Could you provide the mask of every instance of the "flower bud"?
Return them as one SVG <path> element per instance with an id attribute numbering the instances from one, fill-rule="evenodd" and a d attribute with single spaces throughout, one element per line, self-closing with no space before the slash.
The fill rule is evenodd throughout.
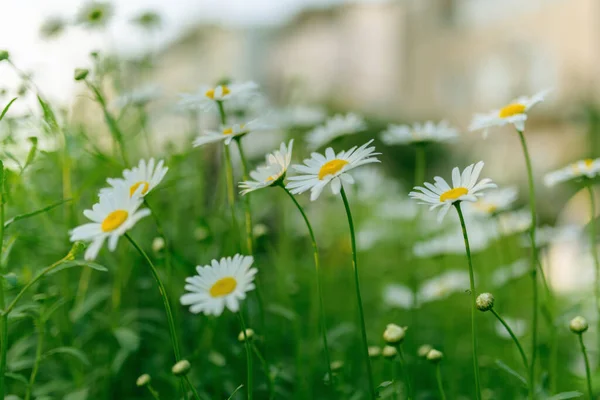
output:
<path id="1" fill-rule="evenodd" d="M 344 364 L 343 361 L 339 360 L 334 360 L 336 361 L 331 362 L 330 367 L 331 365 L 331 369 L 333 372 L 337 372 L 339 371 L 343 368 Z"/>
<path id="2" fill-rule="evenodd" d="M 9 59 L 9 52 L 6 50 L 0 50 L 0 62 Z"/>
<path id="3" fill-rule="evenodd" d="M 571 320 L 569 325 L 570 329 L 573 333 L 580 334 L 581 334 L 588 330 L 588 323 L 586 319 L 581 316 L 577 316 Z"/>
<path id="4" fill-rule="evenodd" d="M 428 353 L 426 357 L 428 361 L 430 361 L 433 363 L 439 363 L 443 358 L 443 353 L 435 349 L 431 349 Z"/>
<path id="5" fill-rule="evenodd" d="M 368 353 L 369 357 L 374 358 L 376 358 L 380 356 L 382 351 L 381 352 L 381 348 L 378 346 L 369 346 L 368 349 Z"/>
<path id="6" fill-rule="evenodd" d="M 73 260 L 75 259 L 84 252 L 87 246 L 87 244 L 83 242 L 79 241 L 76 241 L 73 245 L 67 256 L 68 261 L 69 260 Z"/>
<path id="7" fill-rule="evenodd" d="M 484 312 L 488 311 L 492 309 L 494 305 L 494 296 L 490 293 L 482 293 L 477 297 L 476 301 L 476 305 L 477 309 L 483 312 Z"/>
<path id="8" fill-rule="evenodd" d="M 433 349 L 431 345 L 426 344 L 419 346 L 417 353 L 419 357 L 426 358 L 429 352 Z"/>
<path id="9" fill-rule="evenodd" d="M 142 374 L 136 381 L 136 385 L 139 387 L 143 387 L 149 384 L 151 380 L 151 379 L 150 375 L 146 374 Z"/>
<path id="10" fill-rule="evenodd" d="M 245 337 L 244 335 L 244 331 L 241 331 L 238 335 L 238 341 L 243 342 L 247 339 L 251 341 L 255 334 L 256 333 L 252 330 L 254 329 L 247 328 L 245 331 Z"/>
<path id="11" fill-rule="evenodd" d="M 391 346 L 387 345 L 389 346 L 385 346 L 382 351 L 382 355 L 387 359 L 394 359 L 397 355 L 398 353 L 396 347 Z"/>
<path id="12" fill-rule="evenodd" d="M 406 328 L 401 327 L 395 324 L 388 324 L 383 334 L 383 338 L 387 344 L 400 344 L 404 340 Z"/>
<path id="13" fill-rule="evenodd" d="M 189 372 L 191 368 L 191 364 L 186 360 L 182 360 L 178 362 L 172 367 L 172 373 L 176 376 L 185 376 Z"/>
<path id="14" fill-rule="evenodd" d="M 269 230 L 267 226 L 264 224 L 259 224 L 261 223 L 254 225 L 253 230 L 253 236 L 257 238 L 263 236 L 267 234 Z"/>
<path id="15" fill-rule="evenodd" d="M 160 252 L 165 246 L 165 240 L 161 237 L 157 237 L 153 239 L 152 246 L 153 251 L 156 253 Z"/>
<path id="16" fill-rule="evenodd" d="M 77 81 L 85 80 L 87 77 L 89 73 L 89 71 L 88 69 L 77 68 L 74 72 L 74 79 Z"/>

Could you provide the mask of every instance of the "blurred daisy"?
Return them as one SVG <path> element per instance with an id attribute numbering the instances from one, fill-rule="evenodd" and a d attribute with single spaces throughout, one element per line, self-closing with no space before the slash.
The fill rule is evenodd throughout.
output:
<path id="1" fill-rule="evenodd" d="M 100 194 L 98 203 L 94 204 L 91 210 L 85 210 L 83 213 L 87 218 L 94 221 L 75 228 L 70 232 L 70 239 L 72 242 L 79 241 L 92 241 L 85 253 L 85 260 L 94 260 L 97 256 L 105 240 L 108 239 L 108 248 L 111 252 L 116 249 L 119 237 L 123 235 L 126 231 L 130 229 L 142 218 L 150 215 L 150 210 L 146 209 L 139 209 L 143 201 L 140 195 L 142 189 L 138 188 L 134 196 L 131 196 L 129 189 L 122 185 L 118 185 L 112 190 Z"/>
<path id="2" fill-rule="evenodd" d="M 469 128 L 472 131 L 483 130 L 484 136 L 486 136 L 489 128 L 503 126 L 509 124 L 513 124 L 518 131 L 524 131 L 525 123 L 527 119 L 527 112 L 535 105 L 545 100 L 546 95 L 549 93 L 549 90 L 544 90 L 531 97 L 520 97 L 502 108 L 486 114 L 476 114 Z"/>
<path id="3" fill-rule="evenodd" d="M 185 290 L 189 292 L 185 294 L 180 299 L 182 305 L 190 307 L 190 312 L 196 314 L 201 313 L 218 316 L 222 314 L 225 307 L 234 312 L 239 312 L 239 302 L 246 298 L 246 293 L 256 288 L 253 281 L 257 272 L 257 268 L 251 268 L 254 260 L 252 256 L 244 256 L 237 254 L 233 257 L 222 258 L 218 261 L 213 259 L 210 265 L 196 267 L 197 275 L 186 278 Z"/>
<path id="4" fill-rule="evenodd" d="M 416 191 L 410 192 L 409 195 L 412 199 L 420 200 L 419 204 L 431 205 L 430 210 L 441 207 L 438 217 L 438 221 L 442 220 L 450 208 L 454 203 L 464 201 L 475 202 L 483 195 L 482 190 L 497 187 L 488 177 L 477 182 L 477 180 L 484 165 L 483 160 L 476 164 L 472 164 L 465 168 L 461 175 L 459 168 L 455 167 L 452 172 L 452 187 L 441 177 L 434 177 L 435 184 L 426 182 L 424 187 L 415 187 Z"/>
<path id="5" fill-rule="evenodd" d="M 514 211 L 500 214 L 498 221 L 499 227 L 502 235 L 506 236 L 511 235 L 517 233 L 521 233 L 529 230 L 532 224 L 532 220 L 530 211 L 523 209 Z"/>
<path id="6" fill-rule="evenodd" d="M 150 31 L 158 28 L 162 25 L 162 20 L 161 15 L 156 12 L 152 11 L 145 11 L 136 17 L 132 19 L 132 22 L 142 28 Z"/>
<path id="7" fill-rule="evenodd" d="M 129 193 L 131 198 L 137 192 L 143 197 L 154 189 L 164 178 L 169 168 L 164 166 L 164 160 L 159 160 L 157 164 L 153 157 L 147 162 L 143 159 L 139 161 L 138 165 L 130 169 L 123 170 L 123 178 L 108 178 L 107 181 L 112 188 L 101 188 L 100 194 L 107 193 L 117 187 L 124 187 Z"/>
<path id="8" fill-rule="evenodd" d="M 54 38 L 60 35 L 64 30 L 66 26 L 66 21 L 62 17 L 56 16 L 51 16 L 43 22 L 40 28 L 40 35 L 44 38 L 51 39 L 49 38 Z"/>
<path id="9" fill-rule="evenodd" d="M 80 24 L 90 28 L 103 28 L 108 22 L 114 13 L 114 11 L 112 3 L 105 1 L 97 1 L 93 0 L 85 3 L 80 9 L 76 18 L 77 22 Z"/>
<path id="10" fill-rule="evenodd" d="M 549 173 L 544 177 L 544 181 L 547 186 L 551 187 L 559 183 L 582 178 L 595 178 L 600 172 L 600 158 L 595 159 L 587 159 L 578 161 L 563 168 Z"/>
<path id="11" fill-rule="evenodd" d="M 208 131 L 194 139 L 193 146 L 196 147 L 202 146 L 206 144 L 224 141 L 226 145 L 229 145 L 234 138 L 243 136 L 252 132 L 266 130 L 267 126 L 260 121 L 256 119 L 246 123 L 238 123 L 231 125 L 221 127 L 220 131 Z"/>
<path id="12" fill-rule="evenodd" d="M 287 128 L 294 128 L 292 127 L 305 128 L 312 127 L 323 122 L 326 118 L 327 115 L 324 109 L 320 107 L 301 105 L 291 106 L 278 111 L 274 116 L 278 125 Z"/>
<path id="13" fill-rule="evenodd" d="M 517 279 L 523 276 L 529 272 L 530 266 L 530 261 L 525 259 L 519 259 L 505 266 L 499 268 L 494 271 L 491 276 L 491 280 L 493 284 L 497 287 L 503 286 L 509 282 L 513 280 Z"/>
<path id="14" fill-rule="evenodd" d="M 255 82 L 249 81 L 241 83 L 234 82 L 230 84 L 225 84 L 214 87 L 206 85 L 201 86 L 197 92 L 193 94 L 180 94 L 180 100 L 179 105 L 185 108 L 199 109 L 207 111 L 216 107 L 216 102 L 223 102 L 233 100 L 237 100 L 244 101 L 256 95 L 258 90 L 258 86 Z"/>
<path id="15" fill-rule="evenodd" d="M 492 215 L 502 211 L 508 210 L 514 203 L 517 199 L 518 195 L 518 191 L 516 187 L 508 187 L 489 191 L 484 198 L 480 198 L 475 202 L 470 204 L 470 207 L 467 208 L 468 212 L 478 215 Z"/>
<path id="16" fill-rule="evenodd" d="M 441 274 L 422 283 L 418 291 L 418 296 L 419 304 L 426 303 L 446 298 L 455 293 L 460 292 L 466 292 L 470 287 L 468 271 L 450 270 Z"/>
<path id="17" fill-rule="evenodd" d="M 411 309 L 413 306 L 413 302 L 414 298 L 412 290 L 406 286 L 399 284 L 392 283 L 386 286 L 383 291 L 383 300 L 385 304 L 392 308 Z"/>
<path id="18" fill-rule="evenodd" d="M 366 129 L 366 124 L 363 118 L 353 113 L 349 113 L 345 115 L 338 114 L 328 120 L 322 125 L 315 128 L 306 134 L 306 141 L 309 147 L 313 149 L 316 149 L 329 143 L 336 138 L 347 135 L 357 133 Z"/>
<path id="19" fill-rule="evenodd" d="M 252 180 L 242 182 L 238 185 L 242 189 L 241 194 L 244 195 L 250 192 L 277 184 L 282 183 L 290 164 L 291 160 L 293 143 L 293 138 L 286 147 L 286 143 L 282 143 L 279 149 L 271 153 L 266 155 L 266 163 L 250 173 Z"/>
<path id="20" fill-rule="evenodd" d="M 517 319 L 508 317 L 504 317 L 504 319 L 507 324 L 512 330 L 516 337 L 521 337 L 525 335 L 527 328 L 527 322 L 522 319 Z M 512 338 L 500 321 L 496 321 L 495 326 L 495 330 L 497 335 L 502 338 L 508 340 L 512 340 Z"/>
<path id="21" fill-rule="evenodd" d="M 458 229 L 449 233 L 437 236 L 422 242 L 417 242 L 413 247 L 413 254 L 418 257 L 425 258 L 449 254 L 464 254 L 464 238 L 462 230 Z M 470 241 L 470 248 L 473 253 L 481 251 L 487 248 L 492 240 L 496 238 L 495 230 L 491 229 L 488 224 L 484 224 L 473 221 L 469 221 Z"/>
<path id="22" fill-rule="evenodd" d="M 561 243 L 574 242 L 581 238 L 583 231 L 583 227 L 576 225 L 564 225 L 562 226 L 546 226 L 538 227 L 536 231 L 536 242 L 539 248 L 545 246 L 555 243 L 559 244 Z M 528 240 L 523 243 L 526 246 L 530 246 L 531 242 Z"/>
<path id="23" fill-rule="evenodd" d="M 386 131 L 382 132 L 381 139 L 386 145 L 402 145 L 414 143 L 437 142 L 444 141 L 458 137 L 458 133 L 456 129 L 450 127 L 447 121 L 442 121 L 438 124 L 431 121 L 423 123 L 416 123 L 412 125 L 389 125 Z"/>
<path id="24" fill-rule="evenodd" d="M 129 105 L 132 105 L 138 107 L 142 107 L 146 105 L 151 102 L 160 98 L 162 94 L 162 89 L 156 85 L 152 84 L 133 89 L 131 92 L 125 93 L 120 96 L 115 100 L 114 105 L 118 108 L 123 108 Z"/>
<path id="25" fill-rule="evenodd" d="M 333 194 L 339 194 L 342 186 L 342 181 L 349 184 L 354 184 L 354 178 L 347 173 L 357 167 L 367 164 L 380 162 L 375 156 L 381 154 L 375 152 L 375 146 L 368 147 L 374 141 L 371 140 L 360 147 L 352 147 L 350 150 L 341 152 L 336 155 L 332 148 L 327 148 L 324 155 L 317 153 L 312 153 L 311 158 L 304 160 L 304 165 L 294 165 L 293 168 L 297 171 L 301 173 L 301 175 L 290 177 L 289 182 L 286 186 L 292 194 L 299 194 L 310 190 L 312 202 L 317 199 L 326 185 L 330 183 Z"/>

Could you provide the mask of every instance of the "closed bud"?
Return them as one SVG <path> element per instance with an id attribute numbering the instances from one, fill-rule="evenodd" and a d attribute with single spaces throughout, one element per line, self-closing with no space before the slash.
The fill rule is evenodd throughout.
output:
<path id="1" fill-rule="evenodd" d="M 482 293 L 477 297 L 476 301 L 476 305 L 477 309 L 483 312 L 484 312 L 488 311 L 492 309 L 494 305 L 494 296 L 490 293 Z"/>
<path id="2" fill-rule="evenodd" d="M 161 237 L 155 237 L 152 243 L 152 248 L 155 253 L 157 253 L 161 251 L 165 246 L 165 240 Z"/>
<path id="3" fill-rule="evenodd" d="M 429 352 L 433 349 L 431 345 L 425 344 L 423 345 L 422 345 L 418 348 L 417 353 L 419 357 L 426 358 Z"/>
<path id="4" fill-rule="evenodd" d="M 443 358 L 443 354 L 442 352 L 435 349 L 431 349 L 428 353 L 426 359 L 434 363 L 439 363 Z"/>
<path id="5" fill-rule="evenodd" d="M 82 255 L 84 251 L 87 246 L 86 243 L 80 241 L 76 241 L 73 245 L 67 256 L 68 261 L 69 260 L 73 260 L 77 258 L 81 253 Z"/>
<path id="6" fill-rule="evenodd" d="M 176 376 L 185 376 L 190 371 L 191 367 L 191 365 L 189 361 L 186 360 L 182 360 L 178 362 L 172 367 L 172 373 Z"/>
<path id="7" fill-rule="evenodd" d="M 407 328 L 399 326 L 395 324 L 388 324 L 383 334 L 383 339 L 389 344 L 394 344 L 394 345 L 402 343 L 405 337 L 405 332 Z"/>
<path id="8" fill-rule="evenodd" d="M 9 52 L 5 50 L 0 50 L 0 61 L 8 60 L 9 58 Z"/>
<path id="9" fill-rule="evenodd" d="M 586 319 L 581 316 L 577 316 L 571 320 L 569 326 L 571 331 L 577 334 L 581 334 L 588 330 L 588 323 Z"/>
<path id="10" fill-rule="evenodd" d="M 255 333 L 252 328 L 247 328 L 245 331 L 245 337 L 244 335 L 244 331 L 241 331 L 238 335 L 238 341 L 243 342 L 245 342 L 246 339 L 250 340 L 254 337 Z"/>
<path id="11" fill-rule="evenodd" d="M 369 357 L 374 358 L 376 358 L 380 356 L 382 351 L 381 352 L 381 348 L 378 346 L 369 346 L 368 349 L 368 353 Z"/>
<path id="12" fill-rule="evenodd" d="M 77 68 L 74 72 L 74 79 L 77 81 L 85 80 L 87 77 L 89 73 L 89 71 L 88 69 Z"/>
<path id="13" fill-rule="evenodd" d="M 394 359 L 397 355 L 398 353 L 396 347 L 387 345 L 383 348 L 382 353 L 383 357 L 387 359 Z"/>
<path id="14" fill-rule="evenodd" d="M 146 374 L 142 374 L 136 381 L 136 385 L 139 387 L 143 387 L 149 384 L 151 380 L 151 379 L 150 375 Z"/>

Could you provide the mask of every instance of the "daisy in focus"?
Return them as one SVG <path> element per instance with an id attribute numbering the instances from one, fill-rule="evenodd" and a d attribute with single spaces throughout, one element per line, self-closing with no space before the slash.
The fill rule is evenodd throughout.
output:
<path id="1" fill-rule="evenodd" d="M 447 121 L 442 121 L 438 124 L 431 121 L 423 123 L 416 123 L 412 125 L 389 125 L 387 129 L 381 135 L 381 140 L 387 145 L 405 145 L 414 143 L 441 142 L 458 137 L 458 131 L 450 126 Z"/>
<path id="2" fill-rule="evenodd" d="M 311 149 L 316 149 L 329 143 L 339 137 L 357 133 L 366 129 L 366 124 L 363 118 L 353 113 L 349 113 L 345 115 L 338 114 L 328 120 L 322 125 L 315 128 L 306 134 L 306 142 Z"/>
<path id="3" fill-rule="evenodd" d="M 109 2 L 92 0 L 85 3 L 78 12 L 76 19 L 78 23 L 89 28 L 103 28 L 107 23 L 114 13 L 113 5 Z"/>
<path id="4" fill-rule="evenodd" d="M 354 178 L 347 173 L 357 167 L 367 164 L 381 162 L 375 157 L 381 153 L 376 153 L 374 146 L 368 147 L 374 141 L 372 140 L 357 148 L 356 146 L 347 151 L 342 151 L 336 155 L 332 148 L 327 148 L 324 155 L 317 153 L 312 153 L 311 158 L 304 160 L 304 165 L 296 165 L 292 166 L 294 170 L 298 171 L 301 175 L 290 177 L 289 182 L 286 186 L 292 194 L 300 194 L 310 190 L 311 192 L 311 201 L 316 200 L 320 195 L 323 189 L 330 183 L 333 194 L 339 194 L 342 187 L 342 181 L 349 184 L 354 184 Z"/>
<path id="5" fill-rule="evenodd" d="M 441 222 L 448 211 L 453 204 L 464 201 L 475 202 L 483 195 L 482 191 L 488 189 L 498 187 L 488 177 L 477 182 L 484 164 L 483 160 L 476 164 L 472 164 L 465 168 L 461 174 L 459 168 L 455 167 L 452 172 L 452 187 L 442 178 L 438 176 L 434 178 L 435 184 L 424 182 L 425 187 L 415 187 L 415 191 L 410 192 L 409 195 L 412 199 L 420 200 L 420 204 L 430 205 L 430 210 L 441 207 L 437 220 Z"/>
<path id="6" fill-rule="evenodd" d="M 250 192 L 282 183 L 291 162 L 293 138 L 286 147 L 286 143 L 282 143 L 279 149 L 266 155 L 266 163 L 250 173 L 251 180 L 242 182 L 238 185 L 242 189 L 241 194 L 244 195 Z"/>
<path id="7" fill-rule="evenodd" d="M 244 101 L 256 95 L 258 91 L 258 86 L 255 82 L 250 81 L 241 83 L 234 82 L 229 84 L 224 84 L 212 87 L 207 85 L 201 86 L 197 92 L 193 94 L 180 94 L 180 100 L 179 105 L 185 108 L 200 109 L 204 111 L 208 111 L 216 107 L 217 102 L 223 102 L 231 100 L 237 100 Z"/>
<path id="8" fill-rule="evenodd" d="M 260 121 L 256 119 L 246 123 L 238 123 L 228 126 L 222 126 L 219 131 L 210 130 L 199 136 L 194 140 L 193 145 L 195 147 L 204 146 L 202 145 L 223 141 L 228 146 L 234 138 L 241 137 L 252 132 L 266 130 L 267 126 Z"/>
<path id="9" fill-rule="evenodd" d="M 499 127 L 509 124 L 513 124 L 518 131 L 524 131 L 527 114 L 532 107 L 545 100 L 549 90 L 544 90 L 531 97 L 524 96 L 520 97 L 502 108 L 485 114 L 476 114 L 471 123 L 469 130 L 472 131 L 483 130 L 484 136 L 487 136 L 488 128 Z"/>
<path id="10" fill-rule="evenodd" d="M 488 192 L 484 198 L 480 198 L 475 202 L 470 204 L 468 211 L 476 215 L 487 216 L 495 214 L 510 209 L 518 197 L 518 191 L 516 187 L 507 187 Z"/>
<path id="11" fill-rule="evenodd" d="M 100 194 L 98 203 L 94 204 L 91 210 L 86 210 L 82 213 L 93 222 L 74 228 L 70 233 L 70 241 L 74 242 L 79 240 L 91 242 L 85 253 L 85 260 L 94 260 L 97 256 L 105 240 L 108 240 L 108 248 L 111 252 L 116 249 L 119 237 L 123 235 L 137 223 L 141 219 L 151 214 L 149 209 L 139 209 L 143 201 L 140 195 L 142 190 L 140 185 L 132 197 L 128 188 L 123 185 L 118 185 L 113 189 Z"/>
<path id="12" fill-rule="evenodd" d="M 576 179 L 587 178 L 591 179 L 597 176 L 600 172 L 600 158 L 595 159 L 587 159 L 578 161 L 563 168 L 549 173 L 544 178 L 544 182 L 547 186 L 551 187 L 557 184 Z"/>
<path id="13" fill-rule="evenodd" d="M 213 259 L 210 265 L 196 267 L 197 275 L 186 278 L 185 293 L 180 299 L 182 305 L 190 307 L 190 312 L 195 314 L 202 313 L 206 315 L 220 316 L 226 307 L 233 312 L 238 312 L 240 301 L 245 299 L 247 292 L 255 289 L 254 278 L 257 272 L 257 268 L 252 268 L 254 257 L 237 254 L 233 257 L 224 257 L 218 261 Z"/>
<path id="14" fill-rule="evenodd" d="M 164 166 L 164 160 L 159 160 L 157 164 L 153 158 L 147 161 L 143 159 L 139 161 L 138 165 L 130 169 L 123 170 L 123 178 L 108 178 L 107 183 L 112 187 L 100 189 L 100 193 L 105 194 L 113 190 L 118 187 L 122 187 L 126 189 L 132 198 L 136 192 L 143 197 L 154 189 L 164 178 L 169 168 Z"/>

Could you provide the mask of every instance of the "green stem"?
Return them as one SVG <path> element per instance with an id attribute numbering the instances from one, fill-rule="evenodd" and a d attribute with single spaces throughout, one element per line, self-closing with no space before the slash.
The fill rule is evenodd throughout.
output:
<path id="1" fill-rule="evenodd" d="M 528 371 L 529 367 L 528 361 L 524 351 L 518 339 L 512 330 L 503 318 L 493 309 L 490 310 L 493 314 L 504 327 L 507 331 L 516 345 L 518 349 L 520 354 L 526 371 Z"/>
<path id="2" fill-rule="evenodd" d="M 256 355 L 260 362 L 265 373 L 267 377 L 268 386 L 269 390 L 269 400 L 273 399 L 275 395 L 274 387 L 274 383 L 273 379 L 271 375 L 269 366 L 267 362 L 258 349 L 255 343 L 252 340 L 252 347 Z"/>
<path id="3" fill-rule="evenodd" d="M 188 375 L 184 375 L 183 379 L 191 390 L 197 400 L 202 400 L 197 390 L 193 384 L 191 382 Z"/>
<path id="4" fill-rule="evenodd" d="M 581 332 L 577 334 L 580 344 L 582 352 L 584 359 L 586 372 L 586 376 L 588 391 L 590 400 L 594 400 L 591 379 L 591 375 L 588 357 Z"/>
<path id="5" fill-rule="evenodd" d="M 394 399 L 396 400 L 400 400 L 400 399 L 396 382 L 397 373 L 396 370 L 396 363 L 395 359 L 391 359 L 393 360 L 390 360 L 391 366 L 391 379 L 393 391 Z"/>
<path id="6" fill-rule="evenodd" d="M 365 321 L 361 295 L 360 290 L 359 276 L 356 246 L 355 233 L 353 220 L 349 204 L 343 185 L 341 188 L 341 196 L 343 200 L 347 216 L 349 226 L 352 251 L 355 286 L 359 314 L 362 339 L 362 348 L 367 367 L 367 374 L 369 386 L 369 391 L 372 399 L 377 400 L 370 359 L 368 353 L 368 345 Z"/>
<path id="7" fill-rule="evenodd" d="M 177 338 L 175 326 L 172 312 L 165 287 L 159 276 L 156 268 L 148 256 L 131 237 L 128 233 L 124 235 L 139 253 L 147 262 L 150 268 L 154 278 L 158 286 L 159 290 L 165 309 L 169 326 L 170 334 L 174 353 L 176 362 L 180 361 L 181 357 L 179 343 Z"/>
<path id="8" fill-rule="evenodd" d="M 146 197 L 144 197 L 144 203 L 151 213 L 156 225 L 158 233 L 162 238 L 164 242 L 165 254 L 165 264 L 167 276 L 167 286 L 171 289 L 172 277 L 172 269 L 171 254 L 170 241 L 168 240 L 160 220 L 150 205 Z"/>
<path id="9" fill-rule="evenodd" d="M 463 234 L 467 258 L 468 260 L 470 284 L 471 302 L 471 325 L 472 347 L 474 372 L 476 395 L 476 400 L 481 400 L 481 391 L 478 360 L 477 345 L 476 306 L 476 300 L 477 296 L 475 286 L 474 271 L 472 261 L 469 241 L 466 226 L 459 201 L 454 203 L 454 204 L 458 214 Z"/>
<path id="10" fill-rule="evenodd" d="M 253 255 L 254 246 L 253 243 L 253 233 L 251 213 L 251 209 L 250 205 L 249 196 L 244 196 L 245 225 L 246 227 L 246 235 L 248 254 Z M 236 141 L 238 148 L 242 164 L 243 180 L 246 181 L 249 179 L 248 169 L 248 165 L 247 161 L 243 147 L 241 143 L 241 137 L 236 137 Z"/>
<path id="11" fill-rule="evenodd" d="M 0 399 L 4 399 L 5 395 L 5 377 L 7 360 L 8 342 L 8 317 L 6 313 L 2 313 L 0 316 Z M 4 168 L 0 160 L 0 275 L 4 273 L 4 267 L 1 263 L 3 251 L 5 213 Z M 0 309 L 4 309 L 5 305 L 4 278 L 0 276 Z"/>
<path id="12" fill-rule="evenodd" d="M 141 130 L 145 140 L 148 153 L 151 154 L 153 153 L 152 143 L 151 138 L 151 134 L 148 125 L 148 116 L 144 106 L 138 107 L 140 122 Z"/>
<path id="13" fill-rule="evenodd" d="M 149 384 L 145 386 L 147 387 L 147 388 L 150 393 L 155 400 L 160 400 L 158 392 Z"/>
<path id="14" fill-rule="evenodd" d="M 399 345 L 398 348 L 398 352 L 402 370 L 405 381 L 405 383 L 407 390 L 407 400 L 411 400 L 413 397 L 412 389 L 408 372 L 408 366 L 405 359 L 403 349 L 401 345 Z"/>
<path id="15" fill-rule="evenodd" d="M 33 389 L 39 368 L 43 347 L 43 342 L 45 331 L 44 326 L 44 322 L 41 317 L 38 321 L 38 337 L 35 358 L 27 389 L 26 391 L 25 400 L 30 400 L 32 391 Z"/>
<path id="16" fill-rule="evenodd" d="M 538 311 L 538 295 L 537 272 L 537 262 L 538 258 L 537 251 L 536 238 L 537 218 L 536 207 L 535 190 L 532 165 L 526 141 L 522 131 L 517 130 L 525 159 L 528 177 L 529 197 L 531 216 L 530 238 L 532 251 L 531 254 L 531 270 L 532 280 L 533 302 L 532 333 L 532 352 L 529 375 L 531 388 L 535 388 L 535 368 L 537 352 Z M 535 393 L 530 390 L 530 398 L 535 399 Z"/>
<path id="17" fill-rule="evenodd" d="M 443 384 L 441 373 L 441 368 L 440 363 L 437 363 L 436 368 L 436 376 L 438 387 L 440 394 L 440 399 L 442 400 L 446 400 L 446 397 L 444 389 Z"/>
<path id="18" fill-rule="evenodd" d="M 244 342 L 246 350 L 247 366 L 247 396 L 248 400 L 252 400 L 253 396 L 253 383 L 252 360 L 252 352 L 249 340 L 246 334 L 246 326 L 241 311 L 237 313 L 239 318 L 244 338 Z"/>
<path id="19" fill-rule="evenodd" d="M 315 236 L 311 225 L 305 212 L 296 199 L 282 183 L 281 187 L 291 199 L 301 214 L 304 220 L 310 235 L 313 249 L 313 254 L 315 266 L 317 288 L 317 292 L 319 300 L 319 310 L 323 345 L 324 347 L 328 374 L 330 382 L 333 384 L 333 374 L 331 368 L 331 360 L 327 338 L 327 329 L 323 298 L 323 294 L 322 285 L 320 277 L 320 273 L 319 254 Z"/>
<path id="20" fill-rule="evenodd" d="M 590 211 L 591 215 L 590 226 L 590 244 L 594 265 L 595 276 L 594 285 L 594 290 L 596 309 L 597 313 L 600 313 L 600 264 L 597 253 L 595 240 L 596 238 L 596 204 L 595 195 L 591 184 L 587 185 L 590 201 Z M 598 318 L 597 325 L 597 336 L 598 344 L 600 347 L 600 318 Z"/>

